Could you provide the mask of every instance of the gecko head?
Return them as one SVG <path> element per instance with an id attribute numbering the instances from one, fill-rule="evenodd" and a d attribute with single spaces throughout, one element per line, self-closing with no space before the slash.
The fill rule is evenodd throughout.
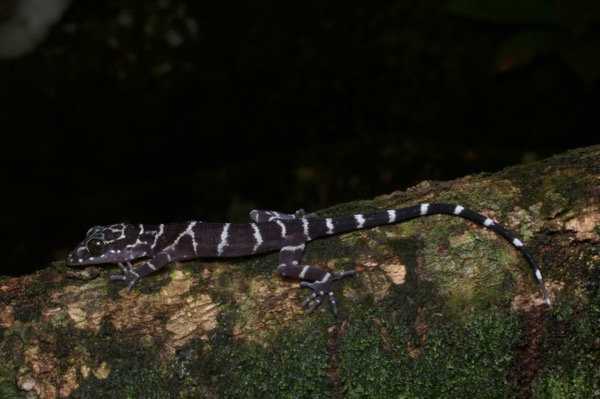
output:
<path id="1" fill-rule="evenodd" d="M 72 251 L 68 254 L 66 263 L 70 266 L 82 266 L 109 263 L 114 263 L 125 262 L 146 256 L 148 245 L 144 242 L 139 240 L 139 238 L 132 242 L 132 237 L 139 237 L 139 227 L 134 225 L 120 224 L 106 226 L 96 226 L 89 229 L 84 240 Z"/>

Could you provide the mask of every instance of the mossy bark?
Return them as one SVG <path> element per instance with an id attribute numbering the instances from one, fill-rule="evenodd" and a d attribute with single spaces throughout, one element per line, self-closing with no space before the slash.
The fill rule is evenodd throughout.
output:
<path id="1" fill-rule="evenodd" d="M 543 304 L 533 273 L 517 251 L 495 234 L 456 217 L 434 216 L 314 241 L 307 246 L 303 261 L 338 271 L 354 268 L 360 272 L 335 284 L 339 315 L 334 317 L 327 302 L 310 315 L 299 305 L 308 292 L 298 289 L 298 281 L 277 276 L 277 254 L 222 260 L 211 260 L 169 265 L 165 270 L 142 279 L 128 295 L 121 283 L 107 281 L 107 275 L 116 271 L 110 267 L 70 268 L 60 261 L 34 275 L 0 279 L 0 393 L 1 397 L 143 398 L 306 398 L 386 398 L 461 397 L 493 398 L 600 397 L 600 146 L 573 151 L 539 162 L 508 168 L 499 173 L 470 176 L 448 182 L 424 182 L 409 190 L 324 210 L 321 217 L 403 207 L 424 202 L 458 203 L 495 219 L 519 236 L 541 266 L 555 305 L 552 311 Z"/>

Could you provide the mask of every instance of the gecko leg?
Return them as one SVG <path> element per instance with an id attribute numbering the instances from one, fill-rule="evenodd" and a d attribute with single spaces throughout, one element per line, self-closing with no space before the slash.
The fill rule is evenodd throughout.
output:
<path id="1" fill-rule="evenodd" d="M 127 268 L 121 263 L 119 261 L 118 266 L 122 270 L 123 274 L 117 274 L 109 276 L 109 281 L 114 281 L 118 280 L 123 281 L 129 281 L 127 288 L 127 292 L 130 292 L 136 281 L 141 277 L 135 270 L 130 262 L 126 262 Z"/>

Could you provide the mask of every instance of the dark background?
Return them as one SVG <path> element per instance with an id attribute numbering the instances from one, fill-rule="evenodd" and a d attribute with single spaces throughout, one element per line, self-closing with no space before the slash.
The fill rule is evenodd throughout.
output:
<path id="1" fill-rule="evenodd" d="M 573 148 L 597 143 L 600 124 L 600 44 L 600 15 L 598 1 L 516 0 L 338 2 L 326 0 L 297 2 L 267 1 L 242 2 L 85 0 L 72 2 L 62 17 L 30 53 L 0 60 L 0 161 L 2 184 L 1 250 L 4 256 L 1 274 L 27 273 L 64 258 L 91 226 L 123 221 L 156 223 L 187 220 L 244 221 L 253 207 L 291 212 L 300 208 L 312 210 L 404 189 L 425 179 L 449 179 L 471 173 L 496 171 L 507 165 L 535 160 Z M 0 23 L 12 20 L 18 0 L 9 0 L 0 7 Z"/>

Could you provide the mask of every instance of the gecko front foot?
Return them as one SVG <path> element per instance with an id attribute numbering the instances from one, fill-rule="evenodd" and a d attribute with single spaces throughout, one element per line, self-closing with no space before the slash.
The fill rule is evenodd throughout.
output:
<path id="1" fill-rule="evenodd" d="M 308 305 L 311 302 L 313 302 L 309 309 L 309 313 L 313 312 L 324 300 L 328 295 L 332 306 L 333 313 L 337 316 L 337 309 L 331 282 L 335 281 L 349 275 L 355 274 L 355 270 L 349 270 L 335 275 L 327 274 L 321 281 L 308 282 L 304 281 L 300 283 L 300 287 L 307 287 L 313 289 L 314 291 L 302 304 L 303 307 Z"/>
<path id="2" fill-rule="evenodd" d="M 122 263 L 118 263 L 119 268 L 122 270 L 123 274 L 111 275 L 109 277 L 109 281 L 121 280 L 122 281 L 129 281 L 126 291 L 130 292 L 132 288 L 135 283 L 140 277 L 140 276 L 134 269 L 131 262 L 126 262 L 127 266 L 126 268 Z"/>

